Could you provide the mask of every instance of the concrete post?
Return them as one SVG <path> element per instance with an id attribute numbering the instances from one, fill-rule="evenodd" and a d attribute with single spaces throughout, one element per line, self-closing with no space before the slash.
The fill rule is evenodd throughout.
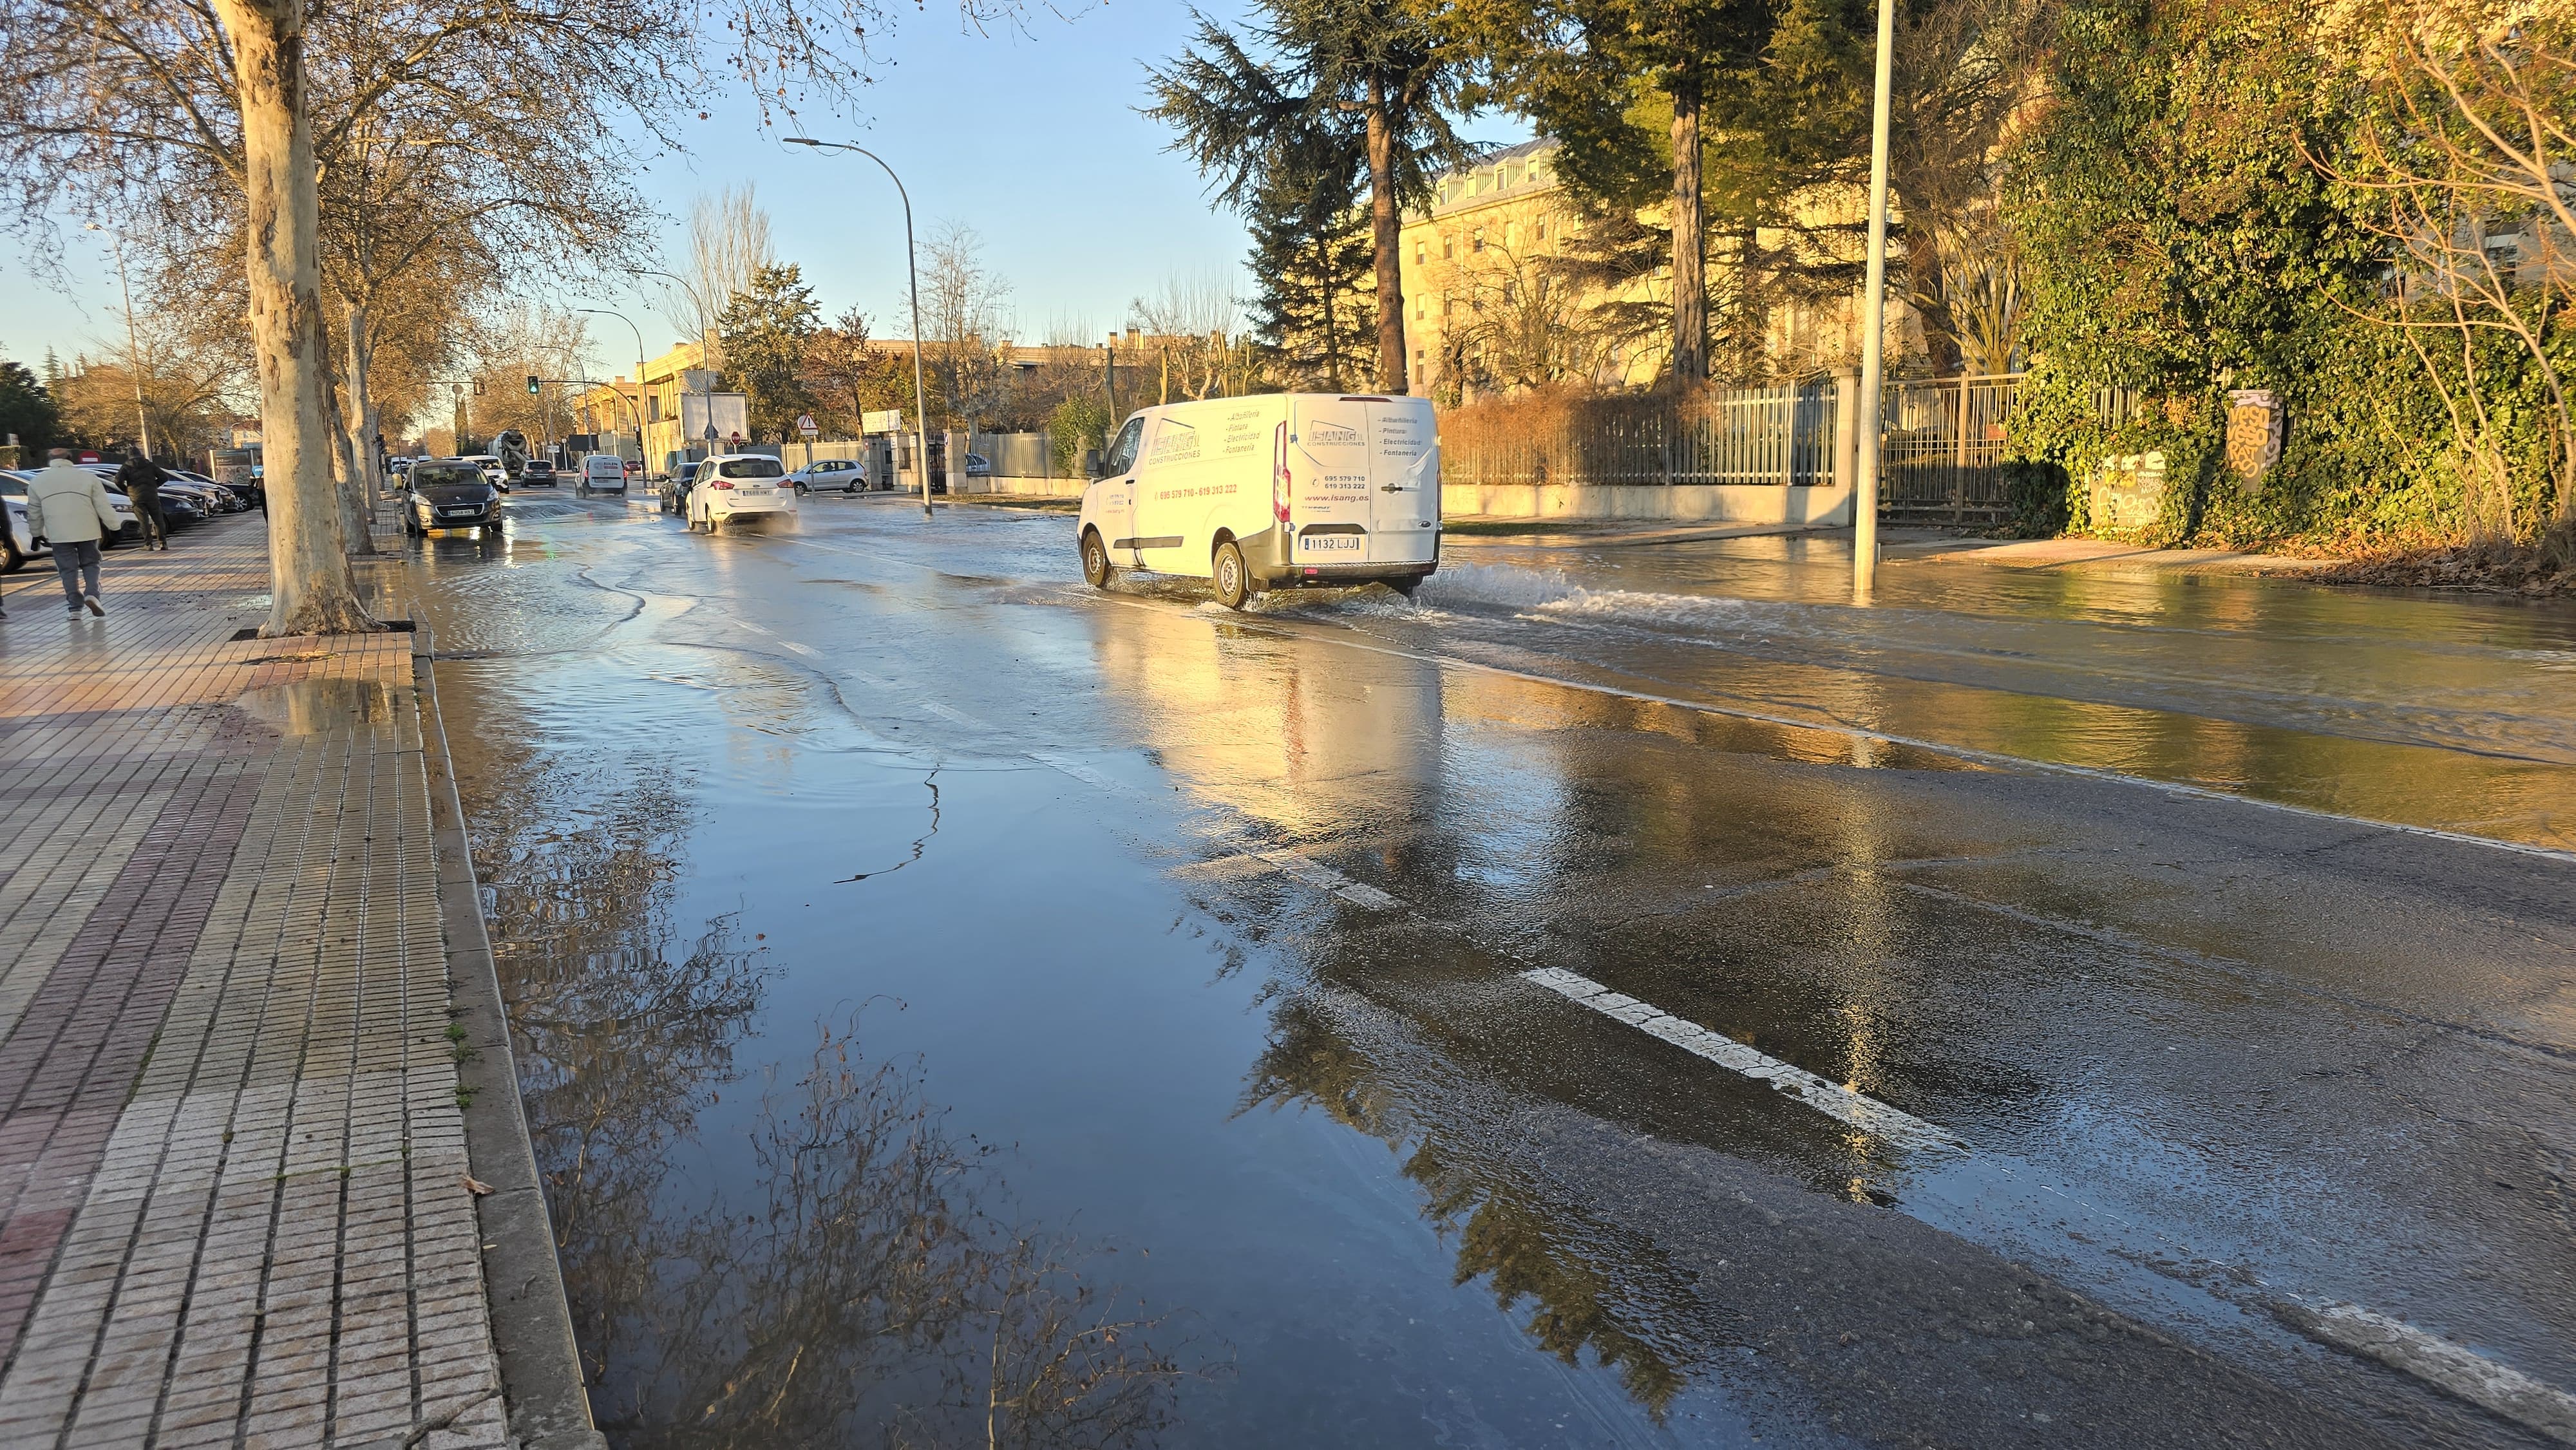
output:
<path id="1" fill-rule="evenodd" d="M 944 434 L 946 485 L 951 498 L 963 496 L 968 488 L 966 460 L 969 445 L 967 433 L 951 431 Z"/>

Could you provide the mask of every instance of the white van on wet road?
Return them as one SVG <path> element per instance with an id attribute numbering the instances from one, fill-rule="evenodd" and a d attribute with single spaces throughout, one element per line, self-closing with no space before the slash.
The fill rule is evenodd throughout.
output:
<path id="1" fill-rule="evenodd" d="M 1382 582 L 1408 594 L 1437 568 L 1440 536 L 1438 450 L 1431 406 L 1427 398 L 1279 393 L 1144 408 L 1126 421 L 1103 460 L 1103 476 L 1087 485 L 1077 533 L 1086 580 L 1103 588 L 1121 568 L 1209 578 L 1221 602 L 1238 609 L 1263 589 Z"/>

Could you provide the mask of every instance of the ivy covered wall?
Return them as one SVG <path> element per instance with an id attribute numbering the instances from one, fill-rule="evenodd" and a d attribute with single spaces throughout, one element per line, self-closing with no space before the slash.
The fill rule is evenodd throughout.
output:
<path id="1" fill-rule="evenodd" d="M 2297 543 L 2332 549 L 2429 546 L 2461 538 L 2477 486 L 2451 411 L 2468 389 L 2485 410 L 2474 431 L 2503 469 L 2490 488 L 2512 492 L 2511 532 L 2528 543 L 2556 511 L 2550 404 L 2542 372 L 2511 336 L 2461 337 L 2388 326 L 2386 240 L 2370 226 L 2382 196 L 2345 182 L 2357 127 L 2373 124 L 2371 90 L 2334 73 L 2319 38 L 2320 8 L 2281 0 L 2073 0 L 2066 13 L 2048 99 L 2027 116 L 2011 153 L 2006 206 L 2029 267 L 2025 331 L 2033 366 L 2012 426 L 2017 511 L 2024 531 L 2118 533 L 2146 542 L 2230 545 Z M 2086 479 L 2102 458 L 2152 452 L 2166 456 L 2164 511 L 2153 525 L 2115 531 L 2088 517 Z M 2273 389 L 2288 409 L 2281 461 L 2249 489 L 2225 465 L 2226 394 L 2233 388 Z M 2547 292 L 2532 298 L 2533 320 L 2563 371 L 2576 372 L 2576 318 L 2550 314 Z M 2141 406 L 2116 426 L 2105 422 L 2102 391 L 2132 388 Z"/>

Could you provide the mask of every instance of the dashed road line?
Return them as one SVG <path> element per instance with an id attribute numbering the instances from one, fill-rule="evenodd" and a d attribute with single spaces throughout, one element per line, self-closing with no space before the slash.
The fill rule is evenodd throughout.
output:
<path id="1" fill-rule="evenodd" d="M 1846 1124 L 1902 1147 L 1966 1152 L 1966 1145 L 1955 1135 L 1882 1102 L 1663 1011 L 1575 973 L 1555 968 L 1540 968 L 1521 973 L 1520 977 L 1727 1069 L 1765 1083 Z"/>
<path id="2" fill-rule="evenodd" d="M 2564 1443 L 2576 1444 L 2576 1397 L 2466 1348 L 2400 1320 L 2352 1304 L 2336 1303 L 2307 1311 L 2308 1327 L 2316 1337 L 2411 1375 L 2468 1402 Z"/>
<path id="3" fill-rule="evenodd" d="M 1028 752 L 1031 759 L 1092 786 L 1110 792 L 1121 792 L 1127 789 L 1125 785 L 1078 760 L 1052 752 Z"/>

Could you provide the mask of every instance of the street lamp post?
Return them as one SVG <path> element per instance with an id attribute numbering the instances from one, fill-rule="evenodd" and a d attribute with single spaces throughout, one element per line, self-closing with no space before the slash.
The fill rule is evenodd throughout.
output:
<path id="1" fill-rule="evenodd" d="M 931 514 L 926 401 L 922 355 L 922 332 L 918 302 L 918 282 L 912 218 L 907 191 L 890 165 L 874 153 L 852 143 L 824 141 L 808 137 L 787 137 L 787 142 L 811 147 L 852 151 L 867 157 L 884 169 L 897 187 L 905 212 L 916 390 L 916 461 L 921 477 L 922 500 L 926 517 Z"/>
<path id="2" fill-rule="evenodd" d="M 639 327 L 621 314 L 601 309 L 573 308 L 574 312 L 612 317 L 627 324 L 634 333 L 638 351 L 634 380 L 640 395 L 644 389 L 644 346 Z M 640 406 L 635 408 L 638 431 L 637 441 L 640 459 L 644 446 L 641 411 Z"/>
<path id="3" fill-rule="evenodd" d="M 85 230 L 104 232 L 110 237 L 119 275 L 129 347 L 128 367 L 137 410 L 138 444 L 147 458 L 152 452 L 144 395 L 141 383 L 141 362 L 134 322 L 130 290 L 122 250 L 121 237 L 93 220 L 85 224 Z"/>
<path id="4" fill-rule="evenodd" d="M 1894 11 L 1897 0 L 1879 0 L 1871 163 L 1857 464 L 1853 504 L 1855 532 L 1854 589 L 1856 600 L 1864 600 L 1873 588 L 1877 549 L 1877 517 L 1883 431 L 1883 350 Z"/>
<path id="5" fill-rule="evenodd" d="M 705 299 L 687 279 L 664 270 L 646 267 L 636 267 L 629 270 L 641 274 L 659 277 L 676 284 L 690 300 L 696 311 L 700 334 L 693 344 L 700 349 L 701 362 L 712 367 L 715 360 L 710 354 L 705 331 L 706 325 L 714 316 Z M 681 407 L 672 421 L 678 426 L 684 427 L 685 408 Z M 689 445 L 690 441 L 684 431 L 678 434 L 683 452 Z M 642 362 L 639 356 L 638 384 L 643 386 Z M 645 466 L 649 475 L 651 465 L 648 458 Z M 684 383 L 679 392 L 686 393 Z M 675 406 L 681 400 L 675 396 Z M 639 434 L 639 448 L 643 445 Z M 639 330 L 639 353 L 641 347 Z"/>

